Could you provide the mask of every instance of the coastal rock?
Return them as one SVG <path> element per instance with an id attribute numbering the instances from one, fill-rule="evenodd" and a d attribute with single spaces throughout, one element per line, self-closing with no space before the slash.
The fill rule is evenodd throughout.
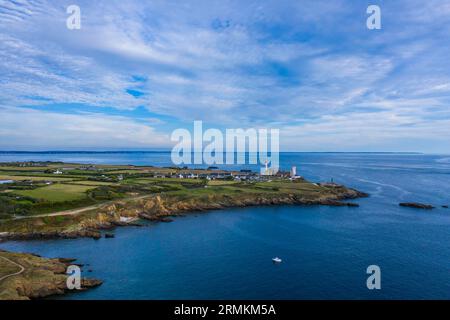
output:
<path id="1" fill-rule="evenodd" d="M 0 251 L 0 256 L 5 259 L 0 259 L 0 269 L 8 267 L 9 261 L 13 261 L 24 269 L 17 274 L 3 279 L 0 283 L 0 300 L 23 300 L 43 298 L 54 295 L 61 295 L 72 291 L 67 289 L 66 284 L 67 277 L 66 270 L 68 264 L 73 264 L 74 259 L 70 258 L 49 259 L 36 256 L 36 255 L 24 253 L 16 253 L 5 251 Z M 102 281 L 95 279 L 87 279 L 83 278 L 80 283 L 83 291 L 101 285 Z"/>
<path id="2" fill-rule="evenodd" d="M 355 207 L 359 207 L 359 204 L 355 203 L 348 202 L 344 202 L 332 200 L 326 200 L 321 203 L 321 204 L 331 206 L 342 206 Z"/>
<path id="3" fill-rule="evenodd" d="M 65 264 L 70 264 L 76 261 L 78 259 L 72 258 L 58 258 L 58 261 Z"/>
<path id="4" fill-rule="evenodd" d="M 113 238 L 116 236 L 112 233 L 105 233 L 104 236 L 106 238 Z"/>
<path id="5" fill-rule="evenodd" d="M 152 215 L 145 212 L 140 212 L 139 214 L 139 218 L 152 221 L 157 220 L 157 219 L 156 215 Z"/>
<path id="6" fill-rule="evenodd" d="M 87 238 L 100 239 L 101 237 L 101 233 L 97 230 L 79 230 L 81 231 L 77 231 L 65 233 L 58 234 L 63 238 L 75 238 L 82 237 Z"/>
<path id="7" fill-rule="evenodd" d="M 164 214 L 168 214 L 169 210 L 165 207 L 162 200 L 160 196 L 159 195 L 151 199 L 144 202 L 144 208 L 143 208 L 145 212 L 150 214 L 155 213 L 163 215 Z"/>
<path id="8" fill-rule="evenodd" d="M 81 282 L 82 291 L 83 290 L 85 290 L 91 288 L 97 287 L 101 285 L 102 285 L 103 281 L 96 279 L 83 278 Z M 90 271 L 92 271 L 91 269 Z"/>
<path id="9" fill-rule="evenodd" d="M 406 207 L 416 208 L 421 209 L 434 209 L 434 206 L 427 204 L 420 203 L 414 202 L 406 202 L 404 203 L 399 203 L 399 206 Z"/>
<path id="10" fill-rule="evenodd" d="M 39 240 L 62 239 L 88 238 L 99 239 L 101 238 L 101 233 L 96 230 L 81 230 L 77 231 L 57 232 L 58 231 L 50 232 L 37 232 L 19 233 L 11 232 L 1 238 L 5 240 L 23 241 L 24 240 Z"/>
<path id="11" fill-rule="evenodd" d="M 351 203 L 349 202 L 345 204 L 349 207 L 359 207 L 359 204 L 357 203 Z"/>

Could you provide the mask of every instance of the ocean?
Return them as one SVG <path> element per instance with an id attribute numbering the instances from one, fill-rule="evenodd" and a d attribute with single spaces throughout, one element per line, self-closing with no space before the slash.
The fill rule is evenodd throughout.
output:
<path id="1" fill-rule="evenodd" d="M 103 279 L 105 284 L 89 291 L 63 296 L 57 299 L 450 299 L 450 210 L 441 206 L 450 204 L 450 156 L 440 155 L 379 153 L 280 153 L 280 164 L 283 170 L 295 165 L 299 174 L 312 181 L 335 181 L 371 194 L 368 198 L 352 200 L 361 207 L 282 206 L 237 208 L 178 217 L 171 223 L 150 223 L 144 227 L 124 227 L 115 229 L 116 238 L 96 240 L 86 239 L 10 242 L 0 243 L 0 248 L 13 251 L 32 252 L 47 257 L 76 257 L 79 263 L 85 264 L 83 276 Z M 66 162 L 171 166 L 170 152 L 81 152 L 13 153 L 2 152 L 0 161 L 62 161 Z M 366 284 L 368 265 L 378 265 L 381 270 L 381 290 L 368 290 Z M 430 211 L 399 207 L 398 202 L 416 201 L 434 205 L 436 209 Z M 276 256 L 283 258 L 283 263 L 273 264 L 271 259 Z M 258 166 L 241 166 L 257 170 Z"/>

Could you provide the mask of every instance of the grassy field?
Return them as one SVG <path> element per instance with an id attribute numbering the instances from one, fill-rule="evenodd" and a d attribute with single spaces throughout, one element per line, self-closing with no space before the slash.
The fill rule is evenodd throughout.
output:
<path id="1" fill-rule="evenodd" d="M 202 180 L 198 179 L 193 179 L 185 178 L 187 179 L 171 178 L 131 178 L 133 179 L 128 179 L 127 178 L 126 183 L 147 184 L 152 183 L 150 184 L 169 183 L 177 183 L 196 184 L 202 184 L 203 182 Z"/>
<path id="2" fill-rule="evenodd" d="M 30 171 L 44 171 L 49 169 L 53 169 L 50 167 L 23 167 L 5 166 L 0 166 L 0 171 L 25 171 L 23 172 Z"/>
<path id="3" fill-rule="evenodd" d="M 95 186 L 105 186 L 114 185 L 118 185 L 118 183 L 112 182 L 93 181 L 87 180 L 81 180 L 77 181 L 72 181 L 64 184 L 78 185 Z"/>
<path id="4" fill-rule="evenodd" d="M 216 180 L 210 180 L 209 182 L 208 180 L 208 185 L 211 186 L 229 185 L 231 185 L 236 184 L 241 182 L 237 181 L 232 181 Z"/>
<path id="5" fill-rule="evenodd" d="M 85 207 L 91 205 L 108 201 L 141 195 L 174 191 L 194 187 L 200 181 L 192 180 L 145 178 L 145 175 L 149 175 L 148 171 L 168 171 L 171 169 L 145 167 L 100 165 L 92 166 L 93 170 L 80 170 L 89 165 L 82 165 L 58 163 L 52 163 L 47 166 L 33 167 L 25 167 L 9 165 L 0 166 L 0 180 L 14 180 L 14 183 L 0 185 L 0 219 L 6 219 L 14 215 L 23 216 L 55 212 Z M 134 174 L 125 176 L 123 181 L 117 181 L 118 174 L 111 174 L 112 171 L 118 172 L 124 170 Z M 56 169 L 65 168 L 64 173 L 60 175 L 53 175 L 47 171 Z M 52 181 L 51 186 L 37 181 Z"/>
<path id="6" fill-rule="evenodd" d="M 0 175 L 0 180 L 7 180 L 22 181 L 26 180 L 37 181 L 56 181 L 72 181 L 73 179 L 74 178 L 64 177 L 43 176 L 35 175 L 37 176 L 27 175 Z"/>
<path id="7" fill-rule="evenodd" d="M 124 169 L 116 170 L 112 170 L 108 171 L 108 174 L 128 174 L 147 173 L 152 173 L 156 172 L 161 173 L 166 173 L 175 172 L 173 171 L 175 170 L 166 168 L 146 167 L 137 167 L 135 168 Z"/>
<path id="8" fill-rule="evenodd" d="M 106 172 L 109 174 L 129 174 L 144 173 L 151 172 L 147 170 L 146 170 L 128 169 L 126 170 L 113 170 Z"/>
<path id="9" fill-rule="evenodd" d="M 19 271 L 21 269 L 16 265 L 15 265 L 8 261 L 3 259 L 0 259 L 0 278 L 2 278 L 2 277 Z"/>
<path id="10" fill-rule="evenodd" d="M 15 193 L 20 195 L 42 200 L 52 201 L 54 202 L 71 201 L 86 198 L 86 191 L 93 189 L 95 186 L 72 185 L 70 184 L 54 184 L 52 185 L 43 187 L 32 190 L 24 190 L 16 191 Z"/>

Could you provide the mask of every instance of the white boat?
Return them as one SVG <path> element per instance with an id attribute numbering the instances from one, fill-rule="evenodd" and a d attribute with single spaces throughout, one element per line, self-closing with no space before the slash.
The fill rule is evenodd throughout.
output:
<path id="1" fill-rule="evenodd" d="M 278 257 L 276 257 L 271 260 L 275 263 L 281 263 L 282 261 L 283 260 Z"/>

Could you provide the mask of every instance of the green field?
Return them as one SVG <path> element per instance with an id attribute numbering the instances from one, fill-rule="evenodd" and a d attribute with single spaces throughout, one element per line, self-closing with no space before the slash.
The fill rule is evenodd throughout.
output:
<path id="1" fill-rule="evenodd" d="M 79 181 L 72 181 L 65 184 L 77 185 L 96 186 L 105 186 L 114 185 L 118 185 L 118 183 L 112 182 L 94 181 L 86 180 L 83 180 Z"/>
<path id="2" fill-rule="evenodd" d="M 135 169 L 129 169 L 127 170 L 115 170 L 109 171 L 106 173 L 111 174 L 130 174 L 141 173 L 150 172 L 148 171 L 143 171 Z"/>
<path id="3" fill-rule="evenodd" d="M 16 265 L 15 265 L 8 261 L 3 259 L 0 259 L 0 278 L 7 275 L 14 273 L 19 271 L 21 269 Z"/>
<path id="4" fill-rule="evenodd" d="M 208 180 L 208 185 L 211 186 L 229 185 L 233 185 L 234 184 L 240 183 L 239 181 L 235 181 L 231 180 L 230 181 L 224 180 L 210 180 L 209 182 Z"/>
<path id="5" fill-rule="evenodd" d="M 5 166 L 0 166 L 0 171 L 39 171 L 44 171 L 50 169 L 52 169 L 52 167 L 38 167 L 40 166 L 35 167 L 31 167 Z"/>
<path id="6" fill-rule="evenodd" d="M 17 191 L 14 193 L 24 196 L 31 197 L 37 199 L 50 201 L 54 202 L 71 201 L 86 198 L 86 191 L 93 189 L 96 186 L 69 185 L 71 184 L 53 184 L 55 185 L 46 186 L 31 190 L 23 190 Z"/>
<path id="7" fill-rule="evenodd" d="M 124 166 L 96 165 L 94 170 L 81 170 L 88 165 L 56 163 L 50 163 L 46 166 L 34 167 L 22 167 L 19 162 L 17 166 L 11 165 L 0 165 L 0 180 L 12 180 L 16 183 L 0 185 L 0 220 L 5 219 L 12 215 L 28 215 L 48 213 L 83 207 L 116 199 L 121 199 L 138 195 L 143 195 L 181 190 L 188 188 L 194 188 L 202 181 L 186 179 L 169 179 L 146 178 L 151 171 L 168 172 L 174 169 L 160 168 Z M 111 175 L 110 171 L 134 173 L 130 175 L 125 175 L 124 180 L 118 181 L 117 174 Z M 47 172 L 56 169 L 65 171 L 60 175 L 55 175 Z M 39 182 L 52 180 L 53 184 L 47 185 Z"/>
<path id="8" fill-rule="evenodd" d="M 0 175 L 0 180 L 7 180 L 22 181 L 26 180 L 37 181 L 70 181 L 74 179 L 72 178 L 68 178 L 48 176 L 43 176 L 35 175 L 37 176 L 23 175 Z"/>
<path id="9" fill-rule="evenodd" d="M 184 179 L 176 178 L 133 178 L 131 179 L 126 179 L 127 183 L 147 184 L 152 183 L 156 184 L 161 183 L 179 183 L 198 184 L 202 184 L 203 182 L 202 180 L 198 179 L 192 179 L 188 178 Z"/>

